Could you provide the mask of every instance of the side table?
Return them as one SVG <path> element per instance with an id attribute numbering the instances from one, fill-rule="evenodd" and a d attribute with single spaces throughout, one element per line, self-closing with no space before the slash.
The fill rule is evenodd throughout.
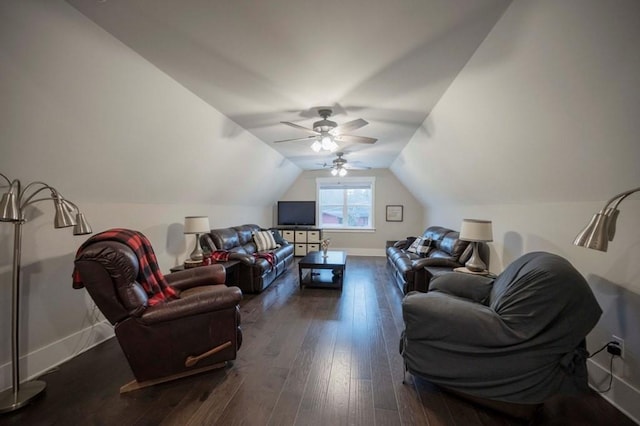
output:
<path id="1" fill-rule="evenodd" d="M 230 260 L 223 262 L 215 262 L 211 263 L 212 265 L 219 264 L 225 267 L 226 274 L 225 285 L 237 285 L 239 278 L 239 268 L 240 260 Z M 170 268 L 170 272 L 176 272 L 185 270 L 184 263 Z M 207 264 L 202 266 L 208 266 Z"/>

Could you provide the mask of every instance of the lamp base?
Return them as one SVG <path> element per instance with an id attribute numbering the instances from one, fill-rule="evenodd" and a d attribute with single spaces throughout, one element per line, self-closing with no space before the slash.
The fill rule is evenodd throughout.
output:
<path id="1" fill-rule="evenodd" d="M 203 251 L 201 248 L 199 238 L 200 234 L 195 234 L 195 238 L 196 238 L 194 250 L 192 251 L 190 255 L 190 259 L 193 261 L 202 261 L 204 257 Z"/>
<path id="2" fill-rule="evenodd" d="M 46 389 L 46 385 L 45 381 L 36 380 L 27 382 L 20 384 L 18 391 L 16 392 L 11 388 L 0 393 L 0 413 L 10 412 L 18 409 L 24 406 L 30 402 Z"/>
<path id="3" fill-rule="evenodd" d="M 465 267 L 469 270 L 473 272 L 481 272 L 486 271 L 487 267 L 483 260 L 481 258 L 479 254 L 478 247 L 478 242 L 474 242 L 476 241 L 470 243 L 473 244 L 473 253 L 471 258 L 465 263 Z"/>

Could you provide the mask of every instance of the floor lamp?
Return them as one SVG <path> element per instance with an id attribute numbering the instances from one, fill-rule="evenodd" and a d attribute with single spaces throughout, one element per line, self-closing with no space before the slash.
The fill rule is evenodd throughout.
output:
<path id="1" fill-rule="evenodd" d="M 54 228 L 60 228 L 73 226 L 73 235 L 84 235 L 92 232 L 90 227 L 84 216 L 75 204 L 63 198 L 61 194 L 54 188 L 42 182 L 33 182 L 23 188 L 20 181 L 16 179 L 10 180 L 0 172 L 0 176 L 8 183 L 8 191 L 4 193 L 0 202 L 0 221 L 14 223 L 14 248 L 13 252 L 11 324 L 12 370 L 12 388 L 0 393 L 0 413 L 13 411 L 24 406 L 46 389 L 46 382 L 38 380 L 29 381 L 21 384 L 19 378 L 19 314 L 21 242 L 22 238 L 22 226 L 26 221 L 24 212 L 26 207 L 40 201 L 53 200 L 55 208 Z"/>

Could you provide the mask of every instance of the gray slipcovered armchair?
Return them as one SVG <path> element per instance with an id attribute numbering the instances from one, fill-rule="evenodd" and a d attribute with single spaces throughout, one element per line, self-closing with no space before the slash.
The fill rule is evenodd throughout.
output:
<path id="1" fill-rule="evenodd" d="M 433 279 L 428 293 L 411 292 L 405 297 L 402 304 L 405 327 L 401 340 L 401 351 L 407 371 L 455 392 L 498 409 L 513 404 L 533 407 L 558 394 L 574 394 L 588 391 L 586 361 L 585 337 L 596 324 L 602 312 L 591 290 L 582 275 L 563 257 L 544 252 L 534 252 L 523 255 L 512 263 L 495 279 L 456 272 Z"/>

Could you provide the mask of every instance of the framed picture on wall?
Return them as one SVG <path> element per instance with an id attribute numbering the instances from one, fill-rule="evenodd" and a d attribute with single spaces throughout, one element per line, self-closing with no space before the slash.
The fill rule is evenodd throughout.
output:
<path id="1" fill-rule="evenodd" d="M 401 205 L 387 205 L 386 208 L 386 221 L 389 222 L 402 222 L 403 220 L 403 206 Z"/>

